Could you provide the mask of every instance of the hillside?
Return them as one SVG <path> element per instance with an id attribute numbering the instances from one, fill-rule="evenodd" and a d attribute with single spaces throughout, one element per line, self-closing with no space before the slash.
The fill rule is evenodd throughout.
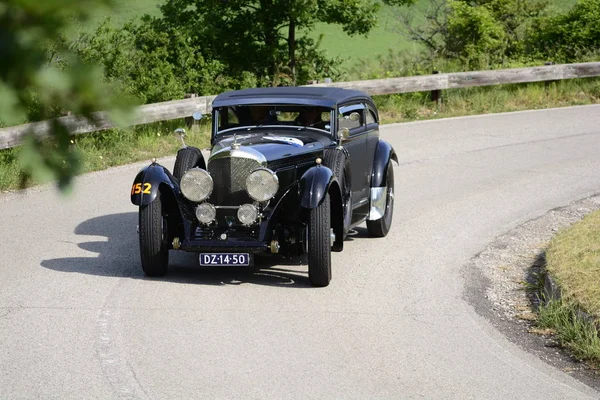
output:
<path id="1" fill-rule="evenodd" d="M 390 50 L 410 51 L 419 49 L 419 45 L 412 42 L 401 32 L 401 25 L 398 21 L 398 14 L 409 10 L 405 7 L 400 9 L 384 6 L 380 11 L 379 24 L 367 37 L 363 36 L 350 37 L 344 33 L 340 27 L 323 24 L 318 24 L 311 36 L 316 38 L 323 34 L 322 48 L 326 50 L 330 56 L 340 56 L 346 60 L 345 65 L 352 65 L 357 58 L 369 58 L 386 54 Z M 102 9 L 98 10 L 97 16 L 88 26 L 96 26 L 109 15 L 114 26 L 122 25 L 131 19 L 138 18 L 143 14 L 159 15 L 158 5 L 166 0 L 131 0 L 119 4 L 112 10 Z M 431 0 L 417 0 L 416 4 L 410 10 L 413 15 L 415 23 L 423 22 L 422 13 L 431 5 Z M 557 10 L 563 11 L 575 4 L 576 0 L 550 0 L 551 7 Z"/>

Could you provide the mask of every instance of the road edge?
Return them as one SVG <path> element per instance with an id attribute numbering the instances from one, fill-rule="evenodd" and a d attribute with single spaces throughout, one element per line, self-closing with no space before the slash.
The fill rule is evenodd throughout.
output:
<path id="1" fill-rule="evenodd" d="M 571 225 L 593 211 L 600 209 L 600 194 L 594 194 L 561 207 L 555 208 L 538 217 L 525 222 L 498 236 L 464 266 L 461 271 L 464 282 L 463 298 L 478 315 L 482 317 L 506 338 L 523 350 L 600 393 L 600 376 L 587 368 L 584 364 L 575 359 L 551 337 L 529 333 L 533 325 L 520 308 L 524 296 L 528 297 L 529 304 L 533 309 L 535 300 L 524 294 L 523 283 L 535 284 L 536 274 L 542 269 L 543 252 L 549 240 L 559 230 Z M 522 282 L 514 282 L 514 277 L 521 275 Z"/>

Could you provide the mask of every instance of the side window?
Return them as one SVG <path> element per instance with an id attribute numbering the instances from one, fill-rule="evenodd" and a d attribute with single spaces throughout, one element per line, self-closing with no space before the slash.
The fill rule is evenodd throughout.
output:
<path id="1" fill-rule="evenodd" d="M 340 113 L 338 117 L 338 123 L 339 129 L 347 128 L 351 131 L 364 125 L 364 105 L 353 105 L 340 108 Z"/>
<path id="2" fill-rule="evenodd" d="M 366 121 L 367 125 L 370 124 L 377 123 L 377 120 L 375 112 L 369 107 L 368 107 L 366 111 Z"/>

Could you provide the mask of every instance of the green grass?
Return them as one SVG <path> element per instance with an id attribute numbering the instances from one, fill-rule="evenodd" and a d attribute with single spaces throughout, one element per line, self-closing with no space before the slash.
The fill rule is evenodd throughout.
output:
<path id="1" fill-rule="evenodd" d="M 561 288 L 562 297 L 564 301 L 575 306 L 592 315 L 600 322 L 600 211 L 589 215 L 579 222 L 568 229 L 560 233 L 553 239 L 547 252 L 547 270 L 555 279 Z"/>
<path id="2" fill-rule="evenodd" d="M 399 94 L 384 96 L 375 96 L 382 123 L 401 122 L 429 119 L 503 112 L 592 104 L 600 103 L 600 79 L 596 78 L 559 81 L 547 84 L 543 83 L 521 84 L 504 85 L 442 91 L 442 104 L 438 105 L 430 100 L 430 92 Z"/>
<path id="3" fill-rule="evenodd" d="M 78 32 L 91 32 L 109 16 L 111 20 L 111 24 L 115 27 L 124 26 L 127 22 L 141 18 L 145 14 L 156 16 L 160 15 L 159 5 L 164 3 L 166 0 L 128 0 L 126 1 L 116 2 L 113 8 L 101 7 L 96 9 L 91 19 L 83 25 L 75 25 L 68 33 L 69 37 L 75 37 Z"/>
<path id="4" fill-rule="evenodd" d="M 182 144 L 172 132 L 178 127 L 186 126 L 183 120 L 175 120 L 141 126 L 130 129 L 114 129 L 86 135 L 74 136 L 72 140 L 72 150 L 79 154 L 82 166 L 80 173 L 102 170 L 111 167 L 175 154 Z M 22 183 L 22 169 L 19 160 L 21 147 L 0 151 L 0 191 L 20 189 L 23 183 L 27 187 L 49 182 L 49 178 L 45 176 L 34 176 Z M 203 121 L 202 125 L 189 130 L 185 140 L 186 144 L 202 148 L 209 148 L 209 134 L 208 121 Z M 52 146 L 52 142 L 47 145 Z"/>
<path id="5" fill-rule="evenodd" d="M 597 333 L 600 325 L 600 210 L 587 216 L 581 221 L 556 235 L 551 242 L 546 254 L 546 273 L 550 274 L 561 288 L 561 301 L 551 301 L 539 308 L 538 328 L 550 329 L 560 341 L 561 345 L 569 349 L 576 358 L 591 363 L 594 369 L 600 368 L 600 338 Z"/>
<path id="6" fill-rule="evenodd" d="M 577 359 L 589 363 L 593 369 L 598 370 L 600 367 L 600 340 L 597 327 L 592 323 L 581 316 L 573 305 L 567 304 L 562 301 L 552 301 L 541 307 L 540 306 L 537 322 L 538 327 L 547 330 L 546 332 L 554 334 L 559 340 L 561 345 L 569 350 Z"/>

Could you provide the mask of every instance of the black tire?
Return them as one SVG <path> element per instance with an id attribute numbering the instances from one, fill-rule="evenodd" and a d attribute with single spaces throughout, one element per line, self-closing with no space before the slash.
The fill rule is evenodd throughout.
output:
<path id="1" fill-rule="evenodd" d="M 190 169 L 195 167 L 206 168 L 204 159 L 201 152 L 199 148 L 193 147 L 186 147 L 179 150 L 177 154 L 175 163 L 173 171 L 173 176 L 180 180 L 183 175 Z"/>
<path id="2" fill-rule="evenodd" d="M 164 231 L 162 204 L 160 192 L 154 201 L 147 205 L 140 207 L 139 214 L 139 234 L 140 252 L 142 268 L 146 275 L 152 277 L 160 277 L 166 274 L 168 267 L 169 251 L 164 239 L 169 236 Z"/>
<path id="3" fill-rule="evenodd" d="M 330 228 L 331 224 L 330 211 L 330 197 L 327 193 L 321 204 L 315 208 L 310 210 L 309 220 L 307 228 L 308 242 L 308 262 L 309 278 L 313 286 L 320 287 L 325 287 L 330 283 L 331 277 L 331 245 Z"/>
<path id="4" fill-rule="evenodd" d="M 346 238 L 351 221 L 352 211 L 352 198 L 351 175 L 350 161 L 346 154 L 343 150 L 335 149 L 330 149 L 325 151 L 324 158 L 324 165 L 331 169 L 340 184 L 342 193 L 343 221 L 344 230 L 341 232 L 344 240 Z M 340 232 L 335 232 L 337 236 Z"/>
<path id="5" fill-rule="evenodd" d="M 394 180 L 393 165 L 391 161 L 389 161 L 386 179 L 386 208 L 383 217 L 376 220 L 367 220 L 367 229 L 370 236 L 375 237 L 385 237 L 388 233 L 392 223 L 394 200 Z"/>

